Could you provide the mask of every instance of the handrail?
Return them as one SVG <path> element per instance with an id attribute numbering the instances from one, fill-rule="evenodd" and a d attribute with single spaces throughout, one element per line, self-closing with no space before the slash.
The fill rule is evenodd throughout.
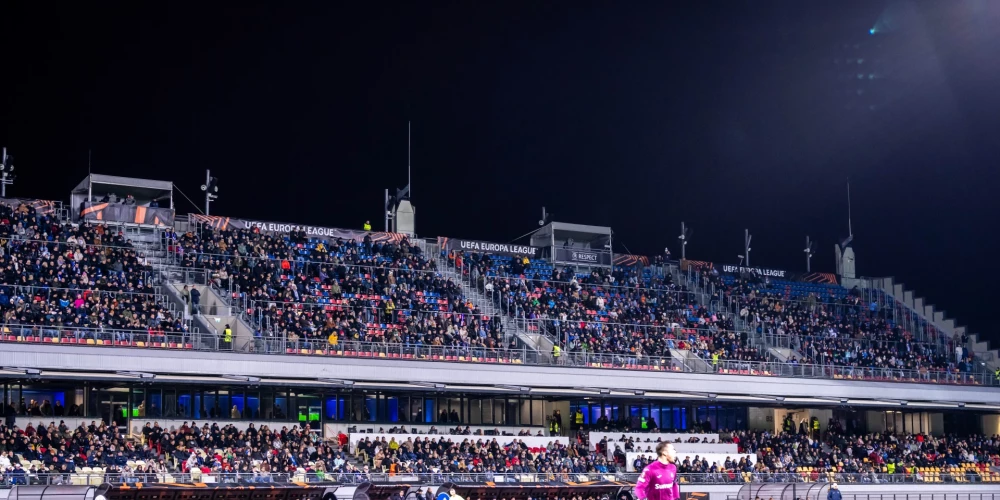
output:
<path id="1" fill-rule="evenodd" d="M 0 283 L 0 289 L 8 288 L 12 288 L 14 292 L 20 292 L 27 291 L 27 293 L 34 295 L 38 292 L 57 293 L 63 292 L 69 294 L 89 294 L 101 296 L 108 295 L 117 295 L 146 296 L 160 299 L 162 295 L 155 292 L 144 292 L 113 290 L 98 288 L 80 288 L 52 287 L 16 284 Z"/>
<path id="2" fill-rule="evenodd" d="M 366 482 L 435 485 L 448 483 L 463 484 L 509 483 L 518 484 L 565 484 L 585 482 L 616 481 L 626 487 L 634 486 L 640 474 L 636 472 L 566 472 L 550 473 L 528 472 L 487 473 L 399 472 L 340 471 L 320 472 L 312 470 L 293 473 L 246 472 L 211 472 L 196 474 L 180 472 L 107 472 L 103 473 L 83 472 L 62 473 L 32 472 L 22 468 L 22 472 L 9 472 L 0 478 L 0 488 L 23 485 L 90 484 L 110 483 L 114 484 L 201 483 L 242 484 L 265 483 L 361 484 Z M 810 471 L 796 472 L 752 472 L 724 471 L 713 473 L 678 473 L 678 481 L 682 488 L 687 484 L 714 485 L 757 483 L 786 483 L 905 484 L 939 483 L 964 484 L 994 483 L 975 470 L 954 467 L 943 471 L 908 473 Z M 1000 498 L 1000 492 L 982 496 L 984 500 Z"/>
<path id="3" fill-rule="evenodd" d="M 570 351 L 554 357 L 526 349 L 490 349 L 481 347 L 340 341 L 334 346 L 324 339 L 290 341 L 272 337 L 255 337 L 252 352 L 259 354 L 309 355 L 354 358 L 373 358 L 462 363 L 495 363 L 584 368 L 653 371 L 693 371 L 685 365 L 680 366 L 670 357 L 641 356 Z M 711 367 L 708 372 L 723 375 L 789 377 L 796 378 L 857 380 L 964 385 L 996 385 L 994 378 L 985 373 L 959 373 L 936 370 L 913 370 L 827 365 L 814 365 L 767 362 L 720 360 L 716 362 L 704 361 Z M 153 333 L 143 330 L 69 328 L 34 325 L 6 324 L 0 334 L 0 341 L 44 344 L 65 343 L 110 347 L 191 349 L 229 351 L 233 347 L 222 342 L 218 335 L 185 332 Z"/>

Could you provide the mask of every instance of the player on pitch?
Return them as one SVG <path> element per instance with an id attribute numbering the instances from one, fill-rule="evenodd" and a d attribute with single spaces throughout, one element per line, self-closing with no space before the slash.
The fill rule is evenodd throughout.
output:
<path id="1" fill-rule="evenodd" d="M 672 444 L 668 442 L 659 442 L 656 448 L 657 459 L 644 468 L 638 480 L 635 488 L 637 500 L 679 500 L 679 489 L 675 464 L 673 463 L 676 459 L 676 452 Z"/>

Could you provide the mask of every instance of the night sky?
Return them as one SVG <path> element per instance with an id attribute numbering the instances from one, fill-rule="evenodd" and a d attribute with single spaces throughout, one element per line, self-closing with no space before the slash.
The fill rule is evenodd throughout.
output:
<path id="1" fill-rule="evenodd" d="M 87 174 L 89 149 L 93 172 L 170 180 L 197 202 L 206 167 L 220 178 L 220 195 L 212 214 L 334 227 L 359 228 L 366 218 L 381 228 L 383 190 L 406 185 L 406 122 L 413 121 L 413 197 L 420 237 L 451 236 L 506 242 L 536 227 L 542 205 L 559 221 L 612 226 L 618 251 L 655 255 L 667 245 L 676 253 L 681 220 L 694 229 L 688 257 L 737 264 L 745 227 L 753 234 L 752 264 L 803 272 L 805 235 L 818 241 L 812 270 L 833 272 L 833 244 L 848 234 L 846 183 L 851 180 L 857 271 L 866 277 L 891 275 L 989 338 L 998 294 L 991 282 L 1000 248 L 997 235 L 1000 141 L 1000 63 L 1000 2 L 989 0 L 927 2 L 726 0 L 681 2 L 259 2 L 120 2 L 4 2 L 0 7 L 0 142 L 14 154 L 20 177 L 8 196 L 68 200 L 69 190 Z M 179 214 L 195 210 L 177 194 Z"/>

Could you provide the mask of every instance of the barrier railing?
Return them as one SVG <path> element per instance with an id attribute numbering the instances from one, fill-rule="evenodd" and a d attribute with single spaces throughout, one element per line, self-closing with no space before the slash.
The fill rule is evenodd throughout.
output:
<path id="1" fill-rule="evenodd" d="M 446 483 L 465 484 L 508 483 L 567 483 L 614 481 L 633 486 L 638 478 L 638 473 L 605 472 L 558 473 L 455 473 L 428 472 L 424 473 L 342 472 L 308 472 L 286 473 L 244 472 L 215 472 L 195 474 L 175 472 L 146 473 L 142 472 L 112 473 L 39 473 L 22 470 L 3 473 L 0 488 L 18 485 L 71 485 L 185 483 L 253 484 L 258 483 L 324 483 L 359 484 L 367 482 L 382 483 L 416 483 L 428 485 L 438 485 Z M 995 484 L 997 473 L 957 468 L 943 471 L 910 473 L 856 473 L 819 471 L 766 473 L 754 472 L 680 473 L 677 478 L 682 488 L 687 484 L 804 483 L 879 484 L 977 484 L 984 483 Z"/>
<path id="2" fill-rule="evenodd" d="M 271 337 L 254 337 L 251 352 L 262 354 L 284 354 L 480 363 L 523 364 L 601 369 L 623 369 L 647 371 L 694 371 L 680 360 L 664 357 L 567 351 L 556 357 L 526 349 L 492 349 L 464 346 L 441 346 L 399 343 L 372 343 L 345 341 L 332 345 L 325 339 L 290 340 Z M 138 348 L 158 348 L 230 351 L 234 347 L 215 334 L 113 329 L 93 329 L 7 324 L 0 331 L 0 341 L 12 342 Z M 726 375 L 776 376 L 799 378 L 828 378 L 850 380 L 887 381 L 968 385 L 995 385 L 997 380 L 985 373 L 962 373 L 939 371 L 800 364 L 720 360 L 711 364 L 710 372 Z"/>
<path id="3" fill-rule="evenodd" d="M 4 324 L 0 330 L 0 341 L 26 343 L 141 348 L 188 349 L 219 351 L 227 351 L 232 349 L 231 345 L 221 341 L 219 336 L 211 334 L 186 332 L 170 332 L 158 330 L 144 330 L 109 328 L 78 328 L 58 326 L 14 324 Z"/>

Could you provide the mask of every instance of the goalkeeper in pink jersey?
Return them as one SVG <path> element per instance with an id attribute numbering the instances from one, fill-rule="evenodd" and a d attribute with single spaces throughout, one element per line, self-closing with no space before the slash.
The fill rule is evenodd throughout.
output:
<path id="1" fill-rule="evenodd" d="M 661 442 L 656 446 L 657 459 L 645 467 L 638 479 L 635 489 L 637 500 L 679 500 L 679 489 L 676 468 L 674 462 L 676 458 L 676 452 L 672 444 L 668 442 Z"/>

